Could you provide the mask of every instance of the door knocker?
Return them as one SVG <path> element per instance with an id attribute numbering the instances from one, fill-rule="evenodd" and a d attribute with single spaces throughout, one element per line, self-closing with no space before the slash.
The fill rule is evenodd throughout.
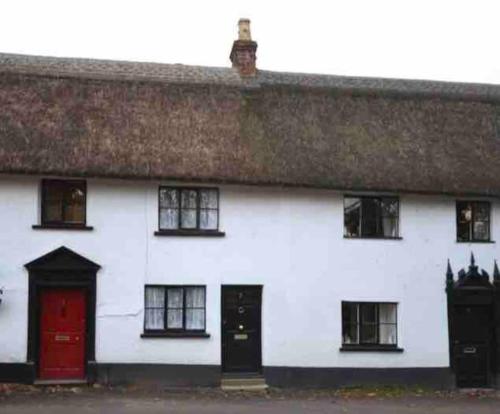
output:
<path id="1" fill-rule="evenodd" d="M 240 306 L 238 309 L 238 313 L 240 314 L 244 314 L 245 310 L 243 306 Z"/>

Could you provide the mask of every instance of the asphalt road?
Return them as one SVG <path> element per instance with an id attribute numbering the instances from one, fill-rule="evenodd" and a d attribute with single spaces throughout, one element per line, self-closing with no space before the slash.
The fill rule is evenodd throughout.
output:
<path id="1" fill-rule="evenodd" d="M 111 414 L 167 414 L 171 413 L 182 414 L 289 414 L 301 413 L 316 414 L 322 413 L 335 414 L 345 413 L 358 414 L 414 414 L 418 413 L 449 414 L 480 414 L 500 413 L 500 399 L 496 398 L 473 399 L 463 398 L 450 398 L 406 397 L 383 399 L 360 398 L 352 399 L 338 398 L 302 399 L 283 399 L 256 397 L 237 399 L 214 398 L 206 399 L 175 398 L 169 397 L 113 395 L 16 395 L 0 399 L 0 414 L 92 414 L 96 413 Z"/>

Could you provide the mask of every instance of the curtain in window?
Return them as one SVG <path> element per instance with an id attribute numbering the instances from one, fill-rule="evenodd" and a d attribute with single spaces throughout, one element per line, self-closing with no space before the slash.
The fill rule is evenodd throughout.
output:
<path id="1" fill-rule="evenodd" d="M 186 330 L 205 330 L 205 289 L 202 287 L 196 287 L 194 288 L 186 288 Z"/>
<path id="2" fill-rule="evenodd" d="M 395 224 L 395 220 L 391 218 L 384 217 L 382 220 L 383 230 L 383 236 L 386 237 L 397 237 L 397 227 Z"/>
<path id="3" fill-rule="evenodd" d="M 217 190 L 207 190 L 203 189 L 205 190 L 200 190 L 200 228 L 207 230 L 216 230 L 218 227 L 218 195 Z"/>
<path id="4" fill-rule="evenodd" d="M 343 334 L 343 344 L 359 344 L 358 331 L 358 304 L 354 303 L 342 303 Z"/>
<path id="5" fill-rule="evenodd" d="M 181 227 L 185 229 L 193 229 L 197 227 L 197 190 L 182 190 L 181 195 Z"/>
<path id="6" fill-rule="evenodd" d="M 177 229 L 179 226 L 179 205 L 178 192 L 176 189 L 172 189 L 162 188 L 159 194 L 160 211 L 159 224 L 160 229 Z"/>
<path id="7" fill-rule="evenodd" d="M 380 344 L 387 344 L 394 345 L 397 343 L 396 312 L 396 304 L 379 304 L 379 338 Z"/>
<path id="8" fill-rule="evenodd" d="M 489 229 L 489 225 L 490 207 L 489 203 L 481 203 L 479 202 L 475 204 L 473 234 L 475 240 L 490 240 Z"/>
<path id="9" fill-rule="evenodd" d="M 167 329 L 183 329 L 183 288 L 169 288 L 167 294 L 168 305 L 167 316 Z"/>
<path id="10" fill-rule="evenodd" d="M 153 330 L 160 329 L 164 329 L 164 321 L 165 293 L 164 288 L 160 287 L 146 287 L 146 295 L 145 299 L 146 303 L 145 308 L 146 315 L 145 316 L 145 329 L 149 329 Z"/>
<path id="11" fill-rule="evenodd" d="M 397 200 L 388 198 L 386 199 L 382 199 L 381 206 L 382 232 L 384 237 L 398 237 L 398 214 L 399 204 Z"/>
<path id="12" fill-rule="evenodd" d="M 216 210 L 200 210 L 200 229 L 207 230 L 217 230 L 218 227 L 217 222 L 217 214 L 218 214 Z"/>
<path id="13" fill-rule="evenodd" d="M 169 209 L 171 208 L 167 209 L 161 209 L 160 212 L 160 228 L 163 229 L 177 229 L 178 227 L 178 220 L 179 210 L 175 209 Z"/>

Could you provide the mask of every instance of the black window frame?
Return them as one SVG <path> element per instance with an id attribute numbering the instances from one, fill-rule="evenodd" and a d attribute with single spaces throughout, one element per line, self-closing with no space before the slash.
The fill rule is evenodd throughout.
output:
<path id="1" fill-rule="evenodd" d="M 155 235 L 162 236 L 167 236 L 171 235 L 178 236 L 223 236 L 226 234 L 219 229 L 220 223 L 220 192 L 218 187 L 202 187 L 180 186 L 169 186 L 163 185 L 158 187 L 158 229 L 155 233 Z M 178 223 L 177 228 L 173 229 L 161 228 L 161 211 L 166 208 L 161 206 L 161 194 L 162 190 L 173 190 L 177 192 L 177 197 L 178 203 L 176 209 L 178 212 Z M 182 228 L 182 191 L 196 191 L 196 227 L 190 228 Z M 204 210 L 211 210 L 217 212 L 217 225 L 215 229 L 206 229 L 200 228 L 200 212 Z M 201 208 L 200 201 L 200 193 L 203 191 L 215 191 L 217 195 L 217 208 Z"/>
<path id="2" fill-rule="evenodd" d="M 343 230 L 344 238 L 351 239 L 378 239 L 397 240 L 401 240 L 400 231 L 400 200 L 399 196 L 391 195 L 367 195 L 345 194 L 343 200 L 343 207 L 344 211 L 343 220 Z M 391 200 L 396 202 L 397 206 L 397 212 L 395 217 L 391 217 L 396 220 L 396 236 L 383 236 L 383 228 L 381 233 L 376 235 L 371 235 L 363 234 L 363 201 L 366 200 L 376 200 L 375 199 L 380 201 Z M 360 199 L 361 203 L 359 223 L 359 235 L 349 235 L 346 231 L 346 207 L 345 202 L 346 198 L 356 198 Z M 381 211 L 379 216 L 377 216 L 376 220 L 382 220 L 384 217 Z"/>
<path id="3" fill-rule="evenodd" d="M 463 200 L 456 200 L 456 241 L 460 243 L 494 243 L 491 238 L 491 221 L 492 205 L 490 201 L 486 200 Z M 479 239 L 475 237 L 474 230 L 474 226 L 477 207 L 480 204 L 488 206 L 488 218 L 487 222 L 488 228 L 488 239 Z M 465 239 L 461 238 L 459 229 L 462 223 L 460 219 L 462 210 L 461 205 L 470 204 L 471 208 L 471 212 L 472 216 L 469 225 L 469 238 Z"/>
<path id="4" fill-rule="evenodd" d="M 341 301 L 341 340 L 342 344 L 341 351 L 368 351 L 372 350 L 379 351 L 385 351 L 402 352 L 402 349 L 398 347 L 399 340 L 398 317 L 398 310 L 399 306 L 398 302 L 392 302 L 356 301 Z M 395 323 L 384 323 L 384 325 L 391 325 L 395 327 L 396 340 L 394 344 L 386 344 L 380 343 L 380 339 L 379 332 L 381 323 L 379 318 L 380 310 L 380 305 L 395 305 Z M 362 341 L 361 328 L 364 325 L 373 325 L 373 323 L 364 323 L 361 320 L 363 306 L 376 306 L 376 321 L 374 324 L 377 328 L 377 342 L 366 342 Z M 344 311 L 344 305 L 355 305 L 357 308 L 357 316 L 358 316 L 356 324 L 358 343 L 348 343 L 344 342 L 345 326 L 346 325 Z"/>
<path id="5" fill-rule="evenodd" d="M 209 336 L 206 334 L 207 298 L 207 289 L 206 285 L 174 285 L 152 284 L 146 284 L 144 287 L 144 315 L 143 328 L 144 336 L 154 336 L 157 334 L 172 334 L 172 336 L 176 336 L 178 334 L 189 336 Z M 186 289 L 190 288 L 203 288 L 204 292 L 204 329 L 186 329 L 186 309 L 202 309 L 200 308 L 186 308 Z M 147 307 L 146 298 L 146 292 L 147 288 L 160 288 L 164 289 L 164 329 L 147 329 L 146 326 L 147 309 L 155 309 L 157 308 Z M 168 289 L 183 289 L 183 328 L 167 328 L 168 314 Z"/>
<path id="6" fill-rule="evenodd" d="M 32 226 L 35 228 L 59 228 L 92 229 L 86 225 L 87 221 L 87 184 L 86 180 L 76 179 L 41 179 L 40 202 L 40 226 Z M 84 193 L 83 217 L 83 221 L 77 222 L 65 220 L 64 215 L 64 198 L 63 201 L 63 207 L 61 213 L 61 220 L 46 220 L 46 209 L 47 195 L 50 185 L 57 185 L 63 188 L 78 188 Z"/>

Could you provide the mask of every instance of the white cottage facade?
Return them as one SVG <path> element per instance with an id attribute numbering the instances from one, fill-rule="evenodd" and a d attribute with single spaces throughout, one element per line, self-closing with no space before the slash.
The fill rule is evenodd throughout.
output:
<path id="1" fill-rule="evenodd" d="M 87 382 L 217 386 L 226 379 L 247 379 L 276 386 L 337 386 L 376 383 L 491 387 L 497 383 L 500 309 L 497 241 L 500 237 L 498 110 L 500 91 L 491 85 L 468 85 L 286 74 L 258 71 L 255 66 L 256 43 L 250 40 L 244 20 L 231 54 L 233 69 L 209 68 L 0 55 L 0 200 L 0 286 L 3 292 L 0 308 L 0 380 L 33 383 Z"/>
<path id="2" fill-rule="evenodd" d="M 40 193 L 41 177 L 3 176 L 1 181 L 2 243 L 4 253 L 1 265 L 4 291 L 0 321 L 3 334 L 0 355 L 3 364 L 26 365 L 27 361 L 29 283 L 25 263 L 64 246 L 102 266 L 96 274 L 95 357 L 101 381 L 132 381 L 138 373 L 148 380 L 148 370 L 159 373 L 172 371 L 165 377 L 172 382 L 213 384 L 221 371 L 223 328 L 221 324 L 222 286 L 246 285 L 262 287 L 262 367 L 278 385 L 299 383 L 306 385 L 345 384 L 364 379 L 357 377 L 357 369 L 374 369 L 380 380 L 392 372 L 406 382 L 418 370 L 417 380 L 446 385 L 450 363 L 448 347 L 448 322 L 444 275 L 447 257 L 454 263 L 466 264 L 472 250 L 479 262 L 493 265 L 496 254 L 495 243 L 478 244 L 456 243 L 456 198 L 450 197 L 399 195 L 399 239 L 344 238 L 344 194 L 336 191 L 232 186 L 219 186 L 219 229 L 226 234 L 222 237 L 163 237 L 158 235 L 159 188 L 166 183 L 87 179 L 86 223 L 93 230 L 33 229 L 40 221 L 41 197 Z M 204 337 L 145 337 L 145 288 L 150 285 L 169 286 L 203 286 L 206 290 Z M 343 348 L 342 302 L 394 303 L 397 307 L 396 348 L 356 351 Z M 494 199 L 491 204 L 492 240 L 497 239 L 500 231 L 496 224 L 499 219 Z M 190 366 L 202 371 L 203 377 L 191 376 Z"/>

